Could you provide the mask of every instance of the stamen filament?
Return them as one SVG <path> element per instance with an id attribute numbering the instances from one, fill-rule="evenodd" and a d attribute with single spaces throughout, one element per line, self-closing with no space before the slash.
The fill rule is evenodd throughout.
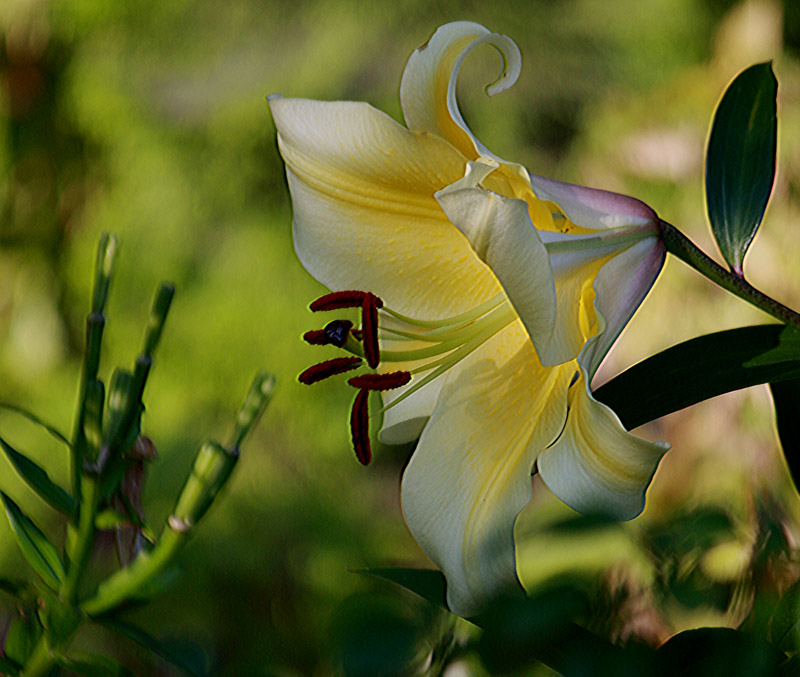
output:
<path id="1" fill-rule="evenodd" d="M 392 362 L 409 362 L 434 357 L 448 353 L 466 344 L 471 342 L 472 338 L 465 339 L 463 335 L 466 330 L 477 332 L 474 336 L 484 336 L 484 340 L 494 334 L 516 318 L 516 313 L 509 304 L 502 304 L 475 321 L 440 334 L 449 338 L 437 342 L 426 341 L 433 344 L 427 347 L 410 350 L 380 350 L 380 359 L 381 363 Z M 350 335 L 342 347 L 353 355 L 364 356 L 364 346 Z M 424 371 L 431 367 L 419 368 Z"/>
<path id="2" fill-rule="evenodd" d="M 380 409 L 379 413 L 385 412 L 393 407 L 430 382 L 437 378 L 477 349 L 486 341 L 516 318 L 516 314 L 509 305 L 505 313 L 499 314 L 497 318 L 478 333 L 442 358 L 432 363 L 428 363 L 410 371 L 411 374 L 421 373 L 433 369 L 434 370 L 415 383 L 407 390 L 391 402 Z"/>
<path id="3" fill-rule="evenodd" d="M 485 302 L 466 312 L 441 320 L 421 320 L 404 315 L 387 307 L 383 307 L 383 311 L 403 322 L 417 326 L 434 328 L 463 323 L 480 317 L 505 301 L 505 294 L 501 292 Z"/>

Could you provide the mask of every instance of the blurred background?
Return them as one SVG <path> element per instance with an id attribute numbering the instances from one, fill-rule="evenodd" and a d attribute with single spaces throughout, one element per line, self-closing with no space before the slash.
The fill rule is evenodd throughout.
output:
<path id="1" fill-rule="evenodd" d="M 0 5 L 0 401 L 23 405 L 68 434 L 74 407 L 94 249 L 103 230 L 118 234 L 122 247 L 110 300 L 102 374 L 133 362 L 154 291 L 161 280 L 176 282 L 177 294 L 146 394 L 143 428 L 160 453 L 148 479 L 144 510 L 155 526 L 163 523 L 199 444 L 209 437 L 224 439 L 253 373 L 264 368 L 277 374 L 278 388 L 266 416 L 246 448 L 233 480 L 182 558 L 183 576 L 160 601 L 131 613 L 131 618 L 177 647 L 209 674 L 324 675 L 369 664 L 370 655 L 383 652 L 415 670 L 444 632 L 463 639 L 472 631 L 412 596 L 348 571 L 369 566 L 428 565 L 403 525 L 398 499 L 400 474 L 411 448 L 377 448 L 373 465 L 363 469 L 352 456 L 347 425 L 351 391 L 338 381 L 305 388 L 295 376 L 325 352 L 302 344 L 301 333 L 317 326 L 306 305 L 323 291 L 296 262 L 290 238 L 291 209 L 265 96 L 274 92 L 306 98 L 364 100 L 401 120 L 397 89 L 406 58 L 442 23 L 468 18 L 515 39 L 523 54 L 523 73 L 515 88 L 490 101 L 481 93 L 498 68 L 490 50 L 471 59 L 460 82 L 462 111 L 479 138 L 496 153 L 543 175 L 639 196 L 711 254 L 714 250 L 703 207 L 703 150 L 713 110 L 726 84 L 748 64 L 772 59 L 779 82 L 779 169 L 773 200 L 745 266 L 752 283 L 791 306 L 799 308 L 800 126 L 800 5 L 790 0 L 574 0 L 510 2 L 213 1 L 5 0 Z M 758 603 L 796 579 L 798 501 L 777 446 L 768 391 L 763 387 L 726 395 L 637 430 L 639 435 L 673 444 L 655 477 L 644 516 L 624 525 L 584 524 L 537 481 L 534 500 L 518 522 L 520 572 L 531 589 L 565 573 L 587 584 L 613 637 L 658 642 L 676 631 L 706 623 L 734 625 L 757 617 Z M 596 384 L 658 350 L 698 334 L 770 320 L 706 282 L 679 262 L 669 261 L 653 292 L 607 360 Z M 18 417 L 0 412 L 0 435 L 67 483 L 67 461 L 64 449 Z M 77 640 L 87 646 L 101 644 L 138 674 L 181 674 L 131 643 L 97 631 Z M 0 486 L 60 539 L 64 528 L 0 459 Z M 0 521 L 0 572 L 26 572 L 4 519 Z M 468 657 L 453 674 L 483 674 L 484 668 Z M 0 632 L 13 608 L 12 600 L 0 594 Z"/>

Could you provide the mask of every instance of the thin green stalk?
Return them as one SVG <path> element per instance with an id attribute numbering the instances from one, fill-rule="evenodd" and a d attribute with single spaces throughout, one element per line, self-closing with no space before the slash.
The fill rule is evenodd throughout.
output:
<path id="1" fill-rule="evenodd" d="M 61 588 L 60 596 L 67 604 L 75 605 L 77 601 L 79 584 L 94 543 L 95 531 L 95 521 L 98 502 L 98 485 L 96 477 L 85 472 L 81 478 L 81 496 L 78 528 L 66 578 Z"/>
<path id="2" fill-rule="evenodd" d="M 86 341 L 77 408 L 74 425 L 71 461 L 72 487 L 74 497 L 79 495 L 86 450 L 86 443 L 84 427 L 84 421 L 86 414 L 86 401 L 88 384 L 96 380 L 99 365 L 102 337 L 105 324 L 103 313 L 106 303 L 118 247 L 117 239 L 112 235 L 103 233 L 98 246 L 94 275 L 94 285 L 92 299 L 92 308 L 86 322 Z"/>
<path id="3" fill-rule="evenodd" d="M 796 329 L 800 329 L 800 314 L 776 301 L 752 286 L 744 279 L 722 267 L 709 257 L 675 227 L 663 221 L 659 221 L 662 238 L 669 252 L 721 287 L 746 301 L 780 321 Z"/>
<path id="4" fill-rule="evenodd" d="M 190 530 L 171 518 L 153 551 L 140 553 L 131 565 L 117 572 L 100 585 L 95 595 L 81 604 L 82 611 L 90 616 L 96 616 L 106 612 L 135 596 L 137 592 L 164 570 L 180 551 L 188 538 Z"/>
<path id="5" fill-rule="evenodd" d="M 244 400 L 237 415 L 235 426 L 231 441 L 230 448 L 235 449 L 240 447 L 247 436 L 257 424 L 272 396 L 276 383 L 276 377 L 272 374 L 265 371 L 256 375 Z"/>

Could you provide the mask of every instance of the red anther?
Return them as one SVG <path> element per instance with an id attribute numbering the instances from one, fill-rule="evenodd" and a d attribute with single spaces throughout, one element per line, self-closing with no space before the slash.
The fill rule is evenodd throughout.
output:
<path id="1" fill-rule="evenodd" d="M 311 311 L 324 311 L 345 308 L 360 307 L 368 293 L 356 290 L 345 290 L 341 291 L 332 292 L 321 297 L 312 302 L 309 307 Z"/>
<path id="2" fill-rule="evenodd" d="M 309 385 L 338 374 L 357 368 L 361 362 L 361 358 L 357 357 L 342 357 L 332 359 L 313 365 L 307 369 L 298 376 L 298 380 L 302 383 Z"/>
<path id="3" fill-rule="evenodd" d="M 324 330 L 312 330 L 304 333 L 303 338 L 306 342 L 312 345 L 327 345 L 329 342 L 325 333 Z"/>
<path id="4" fill-rule="evenodd" d="M 394 372 L 379 374 L 365 374 L 353 377 L 348 380 L 348 384 L 360 389 L 374 391 L 384 391 L 394 389 L 405 385 L 409 383 L 411 379 L 411 373 L 407 371 L 396 371 Z"/>
<path id="5" fill-rule="evenodd" d="M 383 304 L 381 299 L 368 291 L 362 302 L 362 338 L 364 350 L 364 355 L 369 366 L 373 369 L 377 367 L 380 361 L 380 352 L 378 338 L 378 310 Z"/>
<path id="6" fill-rule="evenodd" d="M 369 423 L 368 404 L 369 390 L 361 389 L 357 394 L 353 406 L 350 419 L 352 440 L 355 454 L 359 462 L 365 466 L 369 464 L 372 458 L 369 434 Z"/>

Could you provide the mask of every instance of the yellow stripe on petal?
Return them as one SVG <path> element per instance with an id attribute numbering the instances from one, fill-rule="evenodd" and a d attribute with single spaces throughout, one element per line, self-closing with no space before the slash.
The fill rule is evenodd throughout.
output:
<path id="1" fill-rule="evenodd" d="M 466 236 L 475 252 L 494 272 L 523 323 L 538 354 L 550 356 L 550 351 L 556 348 L 561 363 L 574 359 L 583 345 L 583 341 L 566 349 L 554 345 L 553 338 L 555 330 L 557 305 L 556 290 L 547 251 L 529 217 L 529 205 L 521 200 L 504 197 L 476 186 L 492 168 L 485 163 L 471 162 L 465 177 L 437 194 L 437 199 L 452 223 Z"/>
<path id="2" fill-rule="evenodd" d="M 410 130 L 435 134 L 446 139 L 471 160 L 488 153 L 468 128 L 461 115 L 456 102 L 456 84 L 461 66 L 466 57 L 476 48 L 484 44 L 490 44 L 496 48 L 504 61 L 504 67 L 501 77 L 488 91 L 492 94 L 498 93 L 514 84 L 521 69 L 521 56 L 515 43 L 507 37 L 490 31 L 477 23 L 467 22 L 453 22 L 441 26 L 426 43 L 412 53 L 404 70 L 400 90 L 401 105 L 406 123 Z"/>
<path id="3" fill-rule="evenodd" d="M 514 520 L 531 498 L 531 468 L 538 454 L 562 429 L 566 407 L 566 392 L 572 368 L 542 369 L 520 323 L 515 323 L 486 343 L 464 362 L 464 368 L 449 375 L 435 410 L 404 474 L 402 485 L 402 507 L 410 531 L 426 553 L 443 570 L 448 582 L 448 606 L 460 616 L 472 616 L 491 596 L 517 584 L 513 537 Z"/>
<path id="4" fill-rule="evenodd" d="M 496 295 L 501 290 L 495 278 L 470 248 L 465 238 L 447 221 L 433 194 L 462 176 L 466 160 L 450 144 L 436 137 L 411 133 L 384 114 L 365 104 L 270 98 L 270 104 L 279 134 L 279 146 L 287 166 L 287 175 L 294 209 L 293 228 L 295 248 L 302 263 L 313 276 L 331 289 L 367 289 L 380 296 L 395 309 L 422 319 L 449 316 L 468 310 Z"/>
<path id="5" fill-rule="evenodd" d="M 570 406 L 566 425 L 557 442 L 542 454 L 537 462 L 540 475 L 552 492 L 572 508 L 583 513 L 600 513 L 622 521 L 636 517 L 644 507 L 645 493 L 659 462 L 670 446 L 662 442 L 651 443 L 627 432 L 614 412 L 607 406 L 594 400 L 587 388 L 584 374 L 570 389 Z"/>

